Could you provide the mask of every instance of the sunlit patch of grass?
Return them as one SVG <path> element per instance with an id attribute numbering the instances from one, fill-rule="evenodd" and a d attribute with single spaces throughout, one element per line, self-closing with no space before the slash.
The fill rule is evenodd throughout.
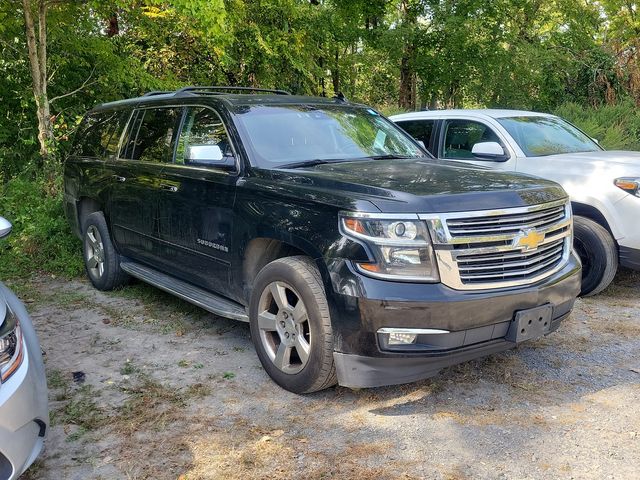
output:
<path id="1" fill-rule="evenodd" d="M 177 418 L 185 405 L 185 397 L 179 389 L 175 389 L 162 384 L 146 376 L 141 376 L 134 385 L 123 387 L 122 392 L 128 396 L 123 405 L 119 408 L 113 424 L 114 428 L 120 433 L 131 435 L 139 430 L 148 429 L 163 429 Z"/>

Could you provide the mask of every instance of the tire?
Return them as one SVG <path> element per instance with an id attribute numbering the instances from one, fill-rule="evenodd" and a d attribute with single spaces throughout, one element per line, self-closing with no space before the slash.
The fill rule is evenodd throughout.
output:
<path id="1" fill-rule="evenodd" d="M 578 216 L 574 216 L 574 247 L 582 262 L 582 283 L 580 296 L 590 296 L 598 294 L 610 284 L 616 274 L 618 266 L 618 252 L 616 243 L 609 232 L 602 226 L 589 218 Z"/>
<path id="2" fill-rule="evenodd" d="M 249 308 L 251 338 L 263 367 L 270 377 L 283 388 L 296 394 L 309 393 L 328 388 L 336 384 L 337 380 L 333 356 L 333 337 L 328 306 L 319 271 L 310 258 L 301 256 L 295 256 L 278 259 L 266 265 L 257 275 L 253 287 Z"/>
<path id="3" fill-rule="evenodd" d="M 82 231 L 83 235 L 83 258 L 87 275 L 95 288 L 99 290 L 111 290 L 123 286 L 129 281 L 129 276 L 120 268 L 120 256 L 115 249 L 112 243 L 106 221 L 102 212 L 94 212 L 86 217 L 83 221 Z"/>

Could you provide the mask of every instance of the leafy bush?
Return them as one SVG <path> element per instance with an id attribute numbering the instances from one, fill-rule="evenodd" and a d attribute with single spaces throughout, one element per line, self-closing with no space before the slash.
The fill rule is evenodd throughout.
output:
<path id="1" fill-rule="evenodd" d="M 0 241 L 0 278 L 4 280 L 9 278 L 24 277 L 39 271 L 70 277 L 77 275 L 82 271 L 82 259 L 79 240 L 73 235 L 64 216 L 62 204 L 62 188 L 61 171 L 54 174 L 46 174 L 30 175 L 26 173 L 11 180 L 2 187 L 0 198 L 0 214 L 13 223 L 13 231 L 8 238 Z"/>
<path id="2" fill-rule="evenodd" d="M 582 106 L 574 103 L 567 103 L 563 104 L 555 110 L 554 114 L 564 118 L 573 123 L 592 137 L 598 140 L 605 149 L 616 150 L 640 150 L 640 112 L 632 100 L 624 100 L 615 105 L 605 105 L 597 107 Z"/>

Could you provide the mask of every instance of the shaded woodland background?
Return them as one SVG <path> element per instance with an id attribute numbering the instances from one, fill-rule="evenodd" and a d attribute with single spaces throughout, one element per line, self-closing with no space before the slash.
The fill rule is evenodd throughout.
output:
<path id="1" fill-rule="evenodd" d="M 71 275 L 79 271 L 76 241 L 70 236 L 61 212 L 61 164 L 82 114 L 97 103 L 188 85 L 234 85 L 284 88 L 294 93 L 331 96 L 340 91 L 349 99 L 374 105 L 386 113 L 426 108 L 467 107 L 523 108 L 557 113 L 573 121 L 608 148 L 640 149 L 640 62 L 640 20 L 637 2 L 622 0 L 277 0 L 111 0 L 0 0 L 0 213 L 13 221 L 17 230 L 10 240 L 0 244 L 0 276 L 23 275 L 37 268 Z"/>

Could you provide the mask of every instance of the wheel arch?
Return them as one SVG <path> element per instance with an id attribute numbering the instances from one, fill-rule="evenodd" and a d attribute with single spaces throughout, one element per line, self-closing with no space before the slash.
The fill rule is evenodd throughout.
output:
<path id="1" fill-rule="evenodd" d="M 606 229 L 615 241 L 615 236 L 606 218 L 602 212 L 597 208 L 591 205 L 586 204 L 579 202 L 572 201 L 571 203 L 573 214 L 576 216 L 580 216 L 588 218 L 592 220 L 600 225 Z"/>
<path id="2" fill-rule="evenodd" d="M 251 239 L 246 242 L 242 251 L 242 267 L 241 271 L 243 296 L 248 302 L 252 290 L 254 281 L 260 270 L 269 263 L 280 258 L 301 255 L 311 258 L 318 267 L 325 283 L 328 276 L 328 271 L 325 265 L 321 252 L 307 241 L 298 237 L 290 235 L 281 235 L 275 232 L 271 232 Z"/>
<path id="3" fill-rule="evenodd" d="M 77 199 L 75 203 L 76 227 L 75 233 L 80 239 L 82 236 L 82 225 L 85 218 L 89 215 L 97 211 L 101 211 L 103 210 L 101 202 L 93 197 L 86 196 L 82 196 Z"/>

